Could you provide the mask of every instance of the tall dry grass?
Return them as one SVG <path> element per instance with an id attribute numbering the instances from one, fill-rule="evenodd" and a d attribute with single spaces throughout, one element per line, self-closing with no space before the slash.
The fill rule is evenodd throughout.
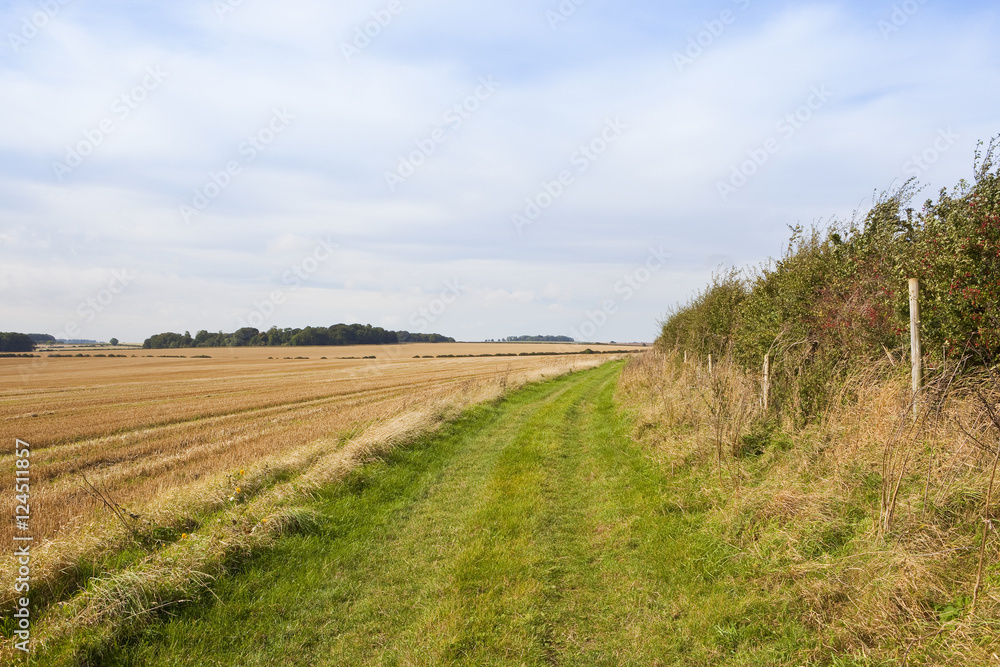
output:
<path id="1" fill-rule="evenodd" d="M 703 495 L 711 502 L 710 521 L 724 539 L 738 546 L 749 571 L 759 572 L 762 586 L 782 591 L 823 638 L 830 653 L 907 664 L 997 664 L 1000 641 L 1000 570 L 993 514 L 997 497 L 995 467 L 1000 449 L 1000 381 L 992 374 L 955 366 L 932 370 L 918 401 L 918 418 L 913 418 L 908 371 L 887 361 L 852 373 L 841 385 L 829 388 L 834 398 L 818 420 L 804 426 L 763 410 L 761 381 L 722 360 L 709 375 L 704 361 L 685 364 L 678 354 L 656 351 L 632 358 L 621 376 L 620 401 L 637 416 L 637 436 L 668 465 L 683 466 L 703 478 Z"/>

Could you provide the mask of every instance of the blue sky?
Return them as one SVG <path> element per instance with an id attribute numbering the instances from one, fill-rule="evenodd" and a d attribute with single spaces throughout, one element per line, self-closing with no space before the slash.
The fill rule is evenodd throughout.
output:
<path id="1" fill-rule="evenodd" d="M 999 10 L 987 2 L 677 2 L 388 0 L 340 3 L 305 0 L 178 0 L 172 3 L 28 0 L 0 6 L 0 329 L 138 342 L 155 332 L 360 322 L 475 340 L 525 334 L 565 334 L 589 340 L 649 341 L 665 311 L 703 286 L 718 265 L 754 265 L 781 251 L 791 225 L 848 219 L 870 206 L 873 195 L 917 175 L 924 188 L 917 203 L 971 175 L 975 143 L 1000 133 Z"/>

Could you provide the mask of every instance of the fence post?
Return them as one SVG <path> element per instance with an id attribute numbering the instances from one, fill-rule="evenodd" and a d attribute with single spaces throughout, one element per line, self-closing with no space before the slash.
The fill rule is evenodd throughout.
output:
<path id="1" fill-rule="evenodd" d="M 770 362 L 769 353 L 766 352 L 763 365 L 763 409 L 765 413 L 767 412 L 769 403 L 770 373 Z"/>
<path id="2" fill-rule="evenodd" d="M 909 297 L 911 346 L 911 374 L 913 398 L 913 416 L 915 420 L 919 412 L 917 400 L 917 395 L 922 385 L 921 345 L 919 329 L 920 325 L 919 304 L 919 278 L 909 278 Z"/>

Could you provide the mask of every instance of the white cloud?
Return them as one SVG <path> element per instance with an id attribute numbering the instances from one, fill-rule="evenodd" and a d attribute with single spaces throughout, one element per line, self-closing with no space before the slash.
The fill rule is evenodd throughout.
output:
<path id="1" fill-rule="evenodd" d="M 0 128 L 0 298 L 9 327 L 38 331 L 59 326 L 114 268 L 133 267 L 142 277 L 86 328 L 88 337 L 138 339 L 165 329 L 227 329 L 264 294 L 285 287 L 280 277 L 321 239 L 331 238 L 340 248 L 274 316 L 274 324 L 296 326 L 354 319 L 404 327 L 450 278 L 465 280 L 469 291 L 432 326 L 470 339 L 529 333 L 567 333 L 653 245 L 669 246 L 673 263 L 600 332 L 615 340 L 650 338 L 663 311 L 697 289 L 718 262 L 755 263 L 780 251 L 789 225 L 851 212 L 904 174 L 906 161 L 932 144 L 939 130 L 950 128 L 961 137 L 920 174 L 933 191 L 970 175 L 974 143 L 998 132 L 995 15 L 962 3 L 924 9 L 888 40 L 881 38 L 872 7 L 839 1 L 774 9 L 756 2 L 681 73 L 672 56 L 718 11 L 637 1 L 610 10 L 588 3 L 552 32 L 544 16 L 556 3 L 530 0 L 474 6 L 449 0 L 410 2 L 351 63 L 339 46 L 386 3 L 372 1 L 344 7 L 308 0 L 281 4 L 244 1 L 221 21 L 207 1 L 125 10 L 109 3 L 71 4 L 20 52 L 0 54 Z M 629 127 L 521 236 L 509 218 L 563 169 L 573 169 L 573 153 L 617 116 Z M 806 102 L 815 85 L 834 93 L 729 200 L 721 201 L 716 184 L 777 132 L 776 122 Z M 60 183 L 51 165 L 109 116 L 115 129 Z M 178 210 L 234 159 L 241 172 L 186 226 Z M 384 175 L 442 125 L 446 137 L 394 193 Z M 501 86 L 456 128 L 446 126 L 442 114 L 475 90 L 481 76 L 493 76 Z M 240 151 L 241 143 L 264 128 L 277 107 L 296 117 L 252 162 Z M 170 73 L 124 120 L 115 117 L 112 105 L 142 81 L 148 66 Z M 0 26 L 17 26 L 30 2 L 0 10 Z"/>

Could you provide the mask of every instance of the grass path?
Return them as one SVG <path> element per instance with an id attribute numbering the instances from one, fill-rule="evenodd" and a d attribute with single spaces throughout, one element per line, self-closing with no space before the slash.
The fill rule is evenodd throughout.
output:
<path id="1" fill-rule="evenodd" d="M 368 665 L 468 664 L 473 665 L 615 665 L 802 664 L 802 648 L 815 640 L 769 603 L 765 593 L 741 583 L 735 556 L 703 530 L 688 478 L 667 476 L 632 441 L 612 399 L 620 363 L 609 363 L 599 368 L 528 387 L 497 405 L 480 406 L 441 432 L 362 469 L 315 502 L 320 518 L 312 531 L 283 539 L 275 549 L 251 559 L 238 574 L 217 583 L 215 599 L 180 611 L 133 642 L 95 660 L 104 664 L 195 665 Z"/>

